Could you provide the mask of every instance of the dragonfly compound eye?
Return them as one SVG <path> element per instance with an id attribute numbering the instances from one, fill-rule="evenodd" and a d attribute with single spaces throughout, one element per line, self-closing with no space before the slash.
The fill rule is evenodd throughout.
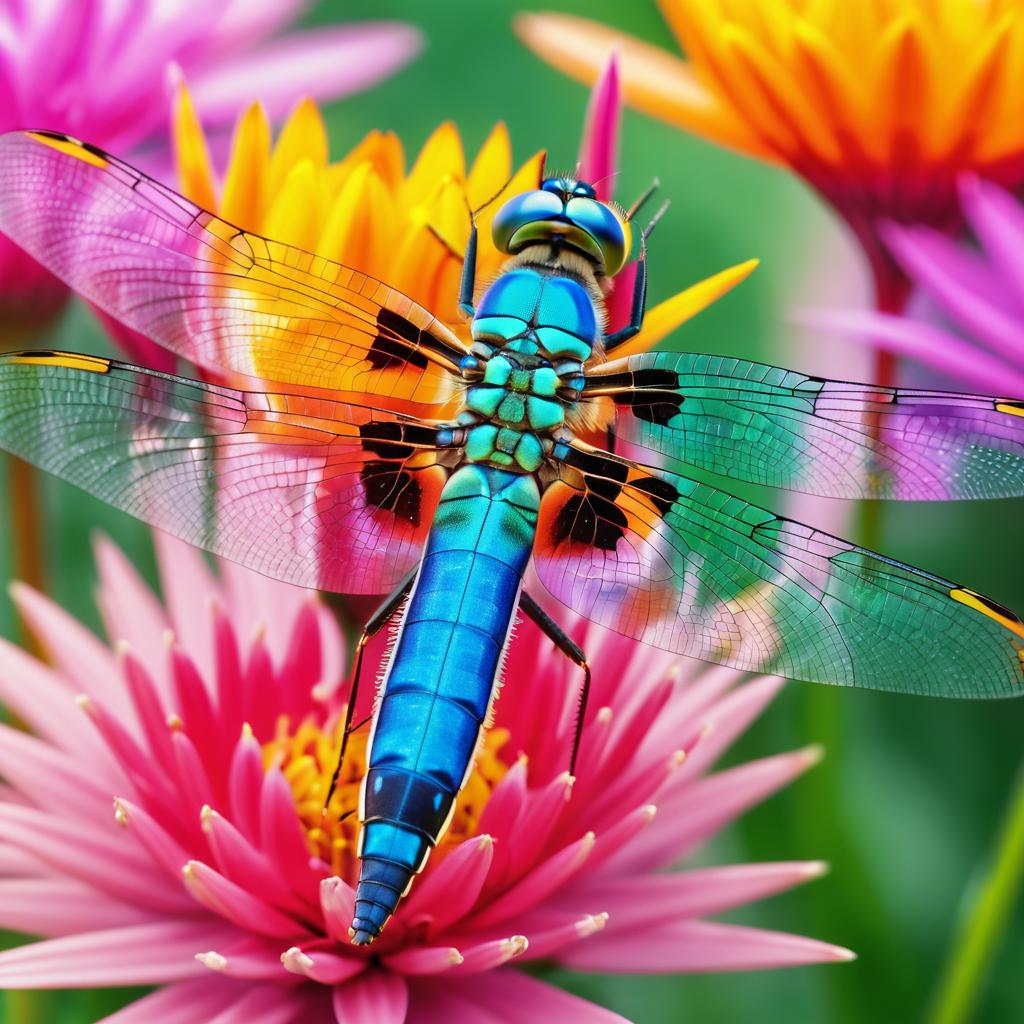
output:
<path id="1" fill-rule="evenodd" d="M 496 214 L 492 226 L 493 241 L 500 251 L 514 254 L 532 244 L 549 243 L 558 238 L 566 245 L 586 256 L 605 275 L 612 276 L 622 268 L 629 251 L 628 228 L 609 206 L 593 198 L 591 187 L 557 179 L 548 179 L 541 188 L 515 196 L 503 205 Z"/>

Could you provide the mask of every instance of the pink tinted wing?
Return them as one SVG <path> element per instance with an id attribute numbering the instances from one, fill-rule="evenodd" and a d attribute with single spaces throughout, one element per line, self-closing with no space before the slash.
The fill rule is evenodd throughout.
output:
<path id="1" fill-rule="evenodd" d="M 438 427 L 359 405 L 339 402 L 329 394 L 299 395 L 229 388 L 146 370 L 107 359 L 61 352 L 28 351 L 0 356 L 0 446 L 73 483 L 110 504 L 176 536 L 271 577 L 302 586 L 346 593 L 380 593 L 392 589 L 418 558 L 448 471 L 438 463 Z"/>
<path id="2" fill-rule="evenodd" d="M 616 433 L 621 437 L 684 462 L 733 478 L 831 497 L 925 500 L 1004 497 L 1024 494 L 1024 402 L 968 394 L 884 387 L 828 380 L 731 357 L 664 352 L 615 359 L 588 372 L 584 396 L 610 396 L 616 405 Z"/>
<path id="3" fill-rule="evenodd" d="M 936 696 L 989 697 L 1024 695 L 1024 625 L 1012 612 L 966 588 L 774 514 L 713 487 L 678 475 L 651 469 L 580 444 L 555 443 L 552 467 L 559 473 L 543 494 L 534 559 L 540 580 L 553 595 L 578 612 L 607 627 L 658 647 L 743 670 L 770 671 L 796 679 Z"/>
<path id="4" fill-rule="evenodd" d="M 107 313 L 179 355 L 211 371 L 258 377 L 281 384 L 367 394 L 387 402 L 441 404 L 451 399 L 453 374 L 466 350 L 460 341 L 427 311 L 382 282 L 314 254 L 237 229 L 116 158 L 69 137 L 43 132 L 14 132 L 0 137 L 0 228 L 51 271 Z"/>

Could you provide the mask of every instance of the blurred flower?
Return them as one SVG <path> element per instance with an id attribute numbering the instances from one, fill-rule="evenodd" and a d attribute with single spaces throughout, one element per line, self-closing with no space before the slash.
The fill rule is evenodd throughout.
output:
<path id="1" fill-rule="evenodd" d="M 996 185 L 968 177 L 961 182 L 960 200 L 978 245 L 955 241 L 932 229 L 889 224 L 883 227 L 882 234 L 903 270 L 914 283 L 927 312 L 916 317 L 854 311 L 813 312 L 801 318 L 819 329 L 835 331 L 880 350 L 916 359 L 956 381 L 958 385 L 997 395 L 1024 396 L 1024 211 L 1019 200 Z"/>
<path id="2" fill-rule="evenodd" d="M 727 147 L 788 167 L 817 189 L 850 224 L 872 264 L 880 307 L 896 310 L 906 297 L 907 283 L 878 237 L 877 224 L 882 218 L 950 230 L 959 224 L 955 181 L 967 169 L 1012 187 L 1024 180 L 1024 11 L 1017 0 L 885 0 L 855 3 L 810 3 L 798 0 L 661 0 L 660 6 L 688 61 L 586 19 L 554 14 L 522 14 L 516 24 L 523 39 L 543 57 L 583 81 L 594 81 L 610 49 L 620 53 L 626 97 L 635 107 Z"/>
<path id="3" fill-rule="evenodd" d="M 479 232 L 477 281 L 490 282 L 508 257 L 493 245 L 489 225 L 507 197 L 538 186 L 546 156 L 540 151 L 514 170 L 509 134 L 504 124 L 496 125 L 468 167 L 459 131 L 449 122 L 436 128 L 408 170 L 401 141 L 391 132 L 373 131 L 338 162 L 329 162 L 327 133 L 315 104 L 307 98 L 296 107 L 273 144 L 266 114 L 260 104 L 252 104 L 239 118 L 222 186 L 218 186 L 206 139 L 188 90 L 182 85 L 176 98 L 173 131 L 180 189 L 188 198 L 239 226 L 316 253 L 376 277 L 417 301 L 467 340 L 469 327 L 457 310 L 463 255 L 470 231 L 470 210 L 474 210 Z M 610 65 L 596 88 L 585 128 L 580 172 L 603 179 L 603 195 L 608 199 L 615 172 L 615 149 L 621 104 L 614 65 Z M 643 335 L 630 344 L 629 351 L 643 351 L 744 279 L 757 263 L 750 260 L 698 284 L 651 310 Z M 118 337 L 148 365 L 166 369 L 174 363 L 166 353 L 120 327 Z M 632 295 L 632 272 L 624 271 L 613 290 L 612 323 L 623 320 Z"/>
<path id="4" fill-rule="evenodd" d="M 256 95 L 265 100 L 270 118 L 280 118 L 301 93 L 327 100 L 364 88 L 395 71 L 411 58 L 421 43 L 413 27 L 383 22 L 317 28 L 293 33 L 273 41 L 269 38 L 295 20 L 309 7 L 307 0 L 171 0 L 92 0 L 0 0 L 0 132 L 21 128 L 43 128 L 65 132 L 121 154 L 160 135 L 166 123 L 168 79 L 184 71 L 193 84 L 196 106 L 211 127 L 226 126 L 240 103 Z M 0 237 L 0 314 L 5 332 L 24 332 L 53 314 L 65 292 L 47 273 L 4 238 Z"/>
<path id="5" fill-rule="evenodd" d="M 348 941 L 356 867 L 354 808 L 365 740 L 359 735 L 327 817 L 320 815 L 348 690 L 340 682 L 345 649 L 334 620 L 315 596 L 226 564 L 217 583 L 198 552 L 158 537 L 164 608 L 110 543 L 99 544 L 100 606 L 117 656 L 47 599 L 23 586 L 16 589 L 18 605 L 52 658 L 51 668 L 0 641 L 0 696 L 34 735 L 0 725 L 0 927 L 47 937 L 0 954 L 0 986 L 7 988 L 163 985 L 107 1020 L 121 1024 L 159 1020 L 385 1024 L 468 1020 L 609 1022 L 622 1019 L 503 965 L 543 958 L 580 970 L 637 972 L 740 970 L 849 959 L 848 951 L 816 941 L 703 919 L 819 876 L 819 863 L 750 864 L 657 874 L 816 761 L 815 750 L 773 756 L 708 775 L 708 767 L 775 695 L 782 681 L 685 663 L 613 634 L 575 626 L 598 667 L 575 780 L 564 773 L 578 696 L 579 672 L 526 625 L 512 646 L 495 725 L 460 801 L 451 830 L 370 954 Z"/>

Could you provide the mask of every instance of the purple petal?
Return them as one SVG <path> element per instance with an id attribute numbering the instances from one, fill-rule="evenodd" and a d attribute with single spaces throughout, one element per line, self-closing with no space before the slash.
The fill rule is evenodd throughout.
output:
<path id="1" fill-rule="evenodd" d="M 801 326 L 840 334 L 855 342 L 919 360 L 956 380 L 964 387 L 1002 396 L 1024 394 L 1024 374 L 1009 362 L 987 353 L 975 345 L 937 327 L 893 315 L 841 310 L 812 310 L 800 314 L 798 319 Z"/>
<path id="2" fill-rule="evenodd" d="M 316 100 L 328 100 L 366 88 L 392 73 L 410 60 L 421 48 L 421 36 L 414 28 L 398 23 L 382 22 L 296 33 L 236 60 L 191 75 L 191 93 L 197 109 L 204 119 L 221 122 L 233 118 L 241 106 L 257 98 L 263 101 L 272 120 L 283 116 L 299 95 L 307 95 Z"/>
<path id="3" fill-rule="evenodd" d="M 1014 196 L 997 185 L 969 176 L 960 181 L 960 197 L 966 216 L 999 274 L 1014 291 L 1019 312 L 1024 313 L 1024 208 Z"/>

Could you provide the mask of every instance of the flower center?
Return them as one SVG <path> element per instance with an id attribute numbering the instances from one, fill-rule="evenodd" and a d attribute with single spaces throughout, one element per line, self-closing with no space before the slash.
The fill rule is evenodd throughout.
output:
<path id="1" fill-rule="evenodd" d="M 308 718 L 294 727 L 287 715 L 278 718 L 275 737 L 262 746 L 264 766 L 279 765 L 292 790 L 298 815 L 313 854 L 329 866 L 332 873 L 341 877 L 355 879 L 359 825 L 357 814 L 360 787 L 365 769 L 369 732 L 361 729 L 350 736 L 336 787 L 325 815 L 324 802 L 340 749 L 341 727 L 335 720 L 324 725 Z M 508 739 L 508 730 L 492 728 L 486 733 L 469 780 L 459 795 L 450 827 L 437 846 L 441 853 L 475 835 L 483 812 L 494 789 L 508 770 L 508 765 L 497 755 Z"/>

